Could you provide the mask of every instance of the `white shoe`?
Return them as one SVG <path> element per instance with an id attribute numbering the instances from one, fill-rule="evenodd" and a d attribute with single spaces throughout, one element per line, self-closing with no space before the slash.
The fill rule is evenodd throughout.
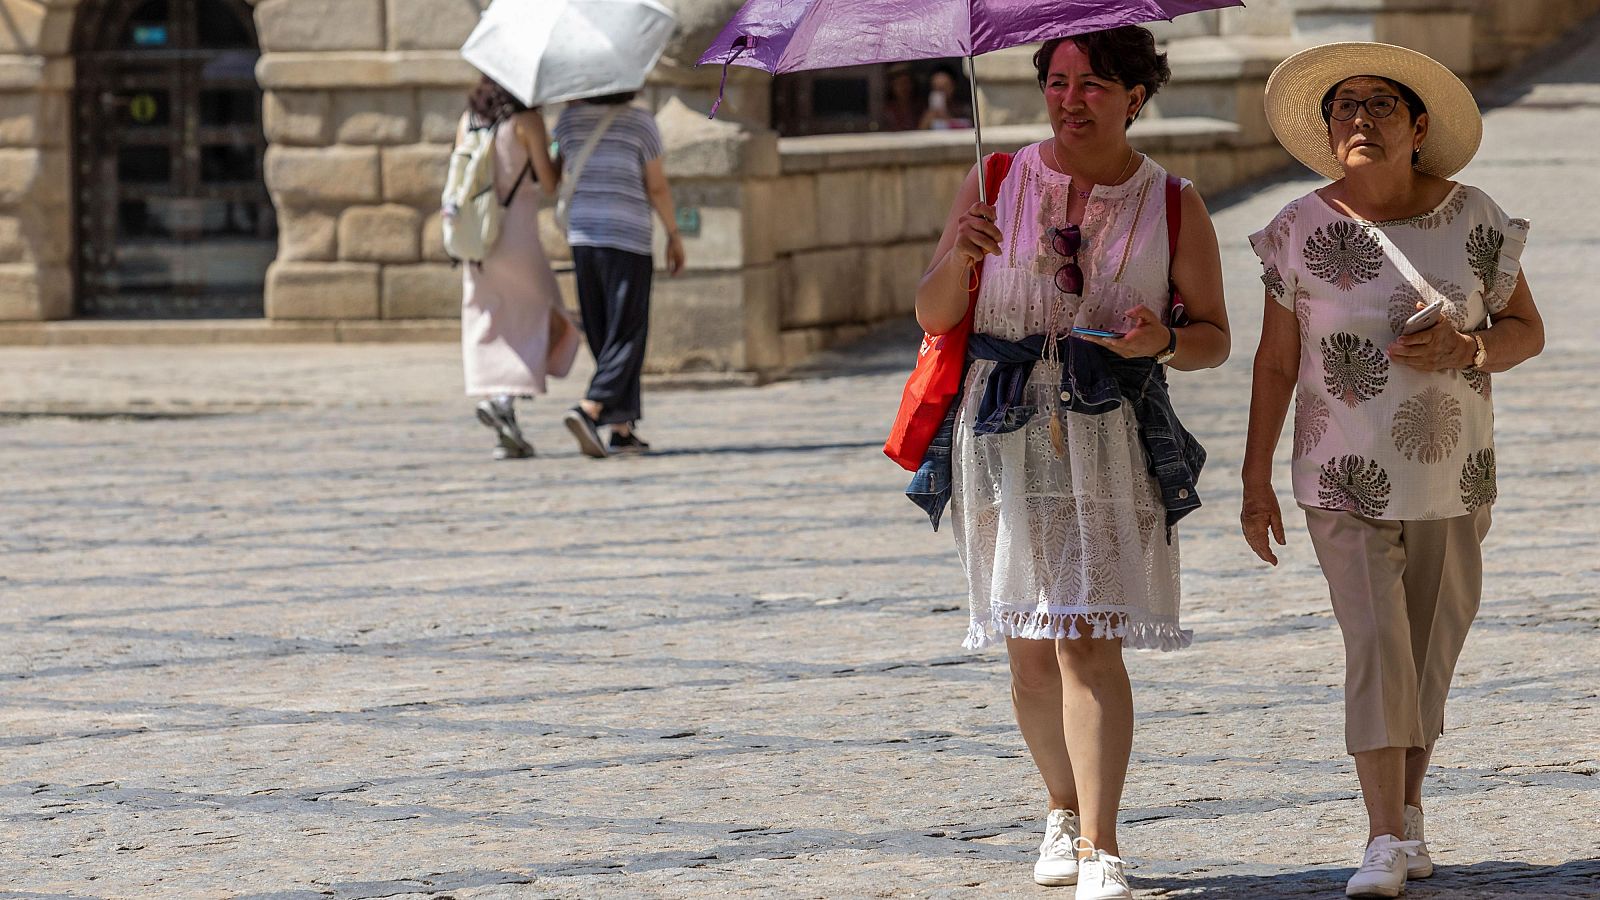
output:
<path id="1" fill-rule="evenodd" d="M 1420 845 L 1420 841 L 1403 841 L 1386 834 L 1375 838 L 1369 843 L 1361 865 L 1347 884 L 1346 893 L 1347 897 L 1376 898 L 1392 898 L 1403 894 L 1407 879 L 1407 861 Z"/>
<path id="2" fill-rule="evenodd" d="M 1033 877 L 1037 884 L 1045 886 L 1065 886 L 1075 884 L 1078 878 L 1079 866 L 1074 845 L 1080 834 L 1078 816 L 1069 810 L 1056 809 L 1050 811 L 1046 823 L 1038 860 L 1034 868 Z"/>
<path id="3" fill-rule="evenodd" d="M 1408 856 L 1407 867 L 1407 880 L 1429 878 L 1433 873 L 1434 869 L 1429 850 L 1425 841 L 1423 813 L 1419 808 L 1407 805 L 1404 810 L 1404 836 L 1407 841 L 1416 841 L 1419 845 L 1414 855 Z"/>
<path id="4" fill-rule="evenodd" d="M 1124 871 L 1125 863 L 1123 859 L 1094 848 L 1091 842 L 1081 836 L 1074 844 L 1090 850 L 1090 854 L 1079 861 L 1079 872 L 1075 900 L 1132 900 L 1133 895 Z"/>

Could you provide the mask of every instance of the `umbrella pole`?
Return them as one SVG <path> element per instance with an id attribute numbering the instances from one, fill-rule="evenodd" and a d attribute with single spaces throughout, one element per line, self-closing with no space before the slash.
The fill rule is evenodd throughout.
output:
<path id="1" fill-rule="evenodd" d="M 971 90 L 975 154 L 976 158 L 980 192 L 980 201 L 987 197 L 986 175 L 983 160 L 981 137 L 981 126 L 979 110 L 978 80 L 976 72 L 975 59 L 970 53 L 966 59 Z"/>

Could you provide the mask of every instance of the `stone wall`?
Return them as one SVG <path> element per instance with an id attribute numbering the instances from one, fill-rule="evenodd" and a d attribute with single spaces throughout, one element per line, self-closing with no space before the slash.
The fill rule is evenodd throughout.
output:
<path id="1" fill-rule="evenodd" d="M 720 122 L 710 124 L 682 104 L 704 110 L 715 93 L 720 72 L 691 70 L 667 60 L 645 96 L 669 135 L 667 165 L 680 206 L 695 208 L 705 224 L 701 237 L 687 241 L 691 270 L 683 279 L 658 281 L 654 340 L 648 365 L 654 369 L 721 367 L 760 371 L 780 370 L 879 321 L 911 313 L 916 285 L 940 233 L 951 197 L 973 161 L 969 134 L 908 133 L 787 138 L 773 143 L 773 159 L 764 162 L 767 114 L 763 75 L 734 68 Z M 1291 164 L 1265 122 L 1261 101 L 1266 79 L 1279 61 L 1302 47 L 1331 40 L 1381 40 L 1421 49 L 1478 82 L 1503 70 L 1600 7 L 1600 0 L 1529 0 L 1544 17 L 1511 12 L 1508 4 L 1467 0 L 1257 0 L 1247 9 L 1221 10 L 1152 26 L 1172 56 L 1174 77 L 1130 134 L 1133 144 L 1210 195 Z M 987 149 L 1009 150 L 1047 136 L 1029 47 L 986 55 L 977 61 Z M 717 161 L 723 141 L 742 147 L 738 161 Z"/>
<path id="2" fill-rule="evenodd" d="M 972 152 L 967 134 L 844 135 L 778 140 L 769 130 L 770 76 L 735 66 L 719 121 L 704 119 L 723 73 L 691 66 L 734 0 L 678 0 L 682 29 L 640 99 L 659 115 L 676 200 L 699 217 L 700 233 L 687 239 L 689 269 L 677 278 L 657 278 L 650 369 L 776 371 L 879 320 L 909 313 L 915 286 Z M 267 317 L 311 327 L 363 327 L 388 320 L 450 320 L 458 314 L 460 280 L 443 253 L 437 206 L 463 93 L 478 77 L 456 50 L 488 0 L 257 0 L 254 11 L 263 53 L 257 67 L 268 139 L 265 179 L 279 215 L 279 253 L 266 278 Z M 1153 26 L 1170 51 L 1175 75 L 1131 133 L 1135 144 L 1210 195 L 1288 163 L 1261 115 L 1261 90 L 1274 64 L 1303 45 L 1335 39 L 1386 40 L 1422 49 L 1478 80 L 1503 70 L 1600 9 L 1600 0 L 1254 0 L 1248 9 L 1219 10 Z M 74 0 L 0 0 L 0 320 L 63 319 L 73 314 L 70 129 Z M 990 149 L 1012 149 L 1046 134 L 1028 47 L 980 58 L 981 103 Z M 570 304 L 572 289 L 566 247 L 546 216 L 545 240 Z"/>
<path id="3" fill-rule="evenodd" d="M 812 352 L 859 334 L 874 323 L 911 314 L 917 283 L 930 260 L 954 195 L 975 160 L 970 132 L 913 132 L 776 139 L 770 130 L 739 123 L 713 121 L 673 100 L 658 114 L 678 205 L 699 215 L 701 232 L 685 241 L 691 268 L 676 280 L 657 276 L 649 365 L 654 371 L 717 368 L 772 372 L 796 365 Z M 1203 192 L 1218 192 L 1246 175 L 1281 167 L 1287 158 L 1277 146 L 1249 149 L 1217 136 L 1238 138 L 1238 129 L 1226 123 L 1152 120 L 1135 125 L 1131 141 L 1177 174 L 1192 178 Z M 985 150 L 1012 151 L 1048 136 L 1047 125 L 1019 124 L 986 128 Z M 546 248 L 558 259 L 563 251 L 552 234 Z"/>
<path id="4" fill-rule="evenodd" d="M 73 0 L 4 0 L 0 10 L 0 126 L 0 320 L 40 320 L 66 318 L 72 313 L 70 122 L 72 70 L 69 58 Z"/>
<path id="5" fill-rule="evenodd" d="M 270 145 L 265 162 L 266 183 L 279 213 L 279 254 L 266 276 L 266 315 L 274 319 L 406 319 L 456 316 L 460 306 L 460 274 L 450 266 L 440 241 L 439 198 L 465 90 L 478 77 L 457 52 L 486 3 L 481 0 L 260 0 L 256 14 L 263 54 L 256 71 L 264 92 L 263 122 Z"/>

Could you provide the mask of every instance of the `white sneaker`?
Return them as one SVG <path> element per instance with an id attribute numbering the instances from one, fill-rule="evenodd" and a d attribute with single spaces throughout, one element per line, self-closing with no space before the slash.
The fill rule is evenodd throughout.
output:
<path id="1" fill-rule="evenodd" d="M 1133 895 L 1124 871 L 1125 863 L 1123 859 L 1094 848 L 1088 840 L 1080 837 L 1074 844 L 1090 850 L 1090 854 L 1079 861 L 1079 872 L 1075 900 L 1132 900 Z"/>
<path id="2" fill-rule="evenodd" d="M 1433 874 L 1434 868 L 1424 836 L 1424 823 L 1422 809 L 1408 805 L 1404 809 L 1404 836 L 1407 841 L 1416 841 L 1419 845 L 1414 855 L 1408 856 L 1407 867 L 1407 880 L 1428 878 Z"/>
<path id="3" fill-rule="evenodd" d="M 1372 898 L 1394 898 L 1404 892 L 1407 876 L 1407 861 L 1420 845 L 1420 841 L 1403 841 L 1386 834 L 1374 838 L 1368 846 L 1361 865 L 1347 884 L 1346 893 L 1348 897 Z"/>
<path id="4" fill-rule="evenodd" d="M 1074 845 L 1080 834 L 1079 818 L 1074 812 L 1062 809 L 1050 810 L 1046 823 L 1038 860 L 1034 868 L 1033 878 L 1036 883 L 1045 886 L 1065 886 L 1075 884 L 1078 878 L 1079 866 Z"/>

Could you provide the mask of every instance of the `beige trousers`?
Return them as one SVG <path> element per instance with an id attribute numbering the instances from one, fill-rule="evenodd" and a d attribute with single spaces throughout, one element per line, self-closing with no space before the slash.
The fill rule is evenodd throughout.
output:
<path id="1" fill-rule="evenodd" d="M 1445 702 L 1456 663 L 1480 602 L 1482 578 L 1481 543 L 1491 524 L 1487 505 L 1471 514 L 1439 520 L 1379 520 L 1347 512 L 1304 507 L 1308 530 L 1330 590 L 1333 609 L 1343 635 L 1346 653 L 1346 747 L 1351 754 L 1390 747 L 1430 747 L 1443 730 Z"/>

